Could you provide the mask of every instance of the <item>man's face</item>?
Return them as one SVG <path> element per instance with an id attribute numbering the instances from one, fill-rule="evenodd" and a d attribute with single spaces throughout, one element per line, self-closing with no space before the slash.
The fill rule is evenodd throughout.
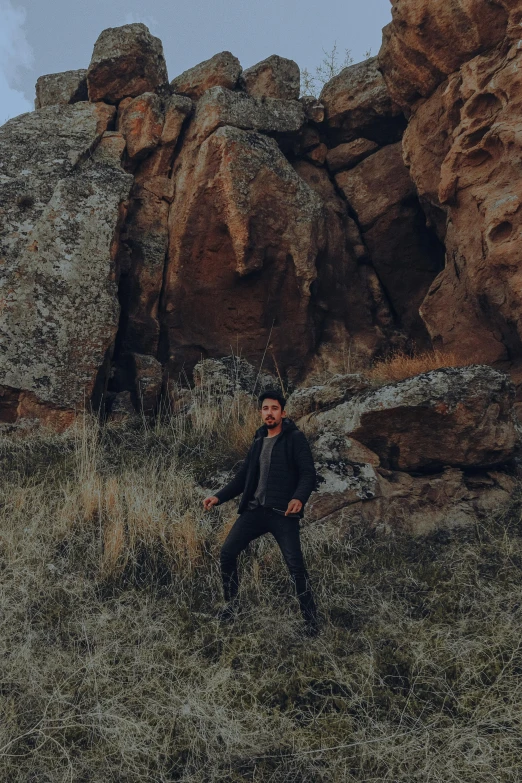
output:
<path id="1" fill-rule="evenodd" d="M 277 427 L 281 424 L 282 419 L 286 416 L 286 412 L 281 409 L 281 404 L 276 400 L 267 398 L 262 402 L 261 415 L 263 422 L 267 427 L 269 429 L 273 429 Z"/>

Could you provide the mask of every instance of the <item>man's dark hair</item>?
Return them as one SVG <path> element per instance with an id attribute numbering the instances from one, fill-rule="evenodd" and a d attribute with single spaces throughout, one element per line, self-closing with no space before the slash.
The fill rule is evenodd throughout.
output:
<path id="1" fill-rule="evenodd" d="M 285 410 L 286 400 L 280 391 L 273 389 L 267 389 L 260 395 L 258 399 L 259 405 L 261 408 L 265 399 L 272 399 L 277 400 L 280 404 L 282 410 Z"/>

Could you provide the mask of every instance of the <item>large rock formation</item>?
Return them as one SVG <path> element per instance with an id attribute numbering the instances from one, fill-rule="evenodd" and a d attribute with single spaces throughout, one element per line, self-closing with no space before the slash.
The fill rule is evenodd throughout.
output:
<path id="1" fill-rule="evenodd" d="M 379 61 L 392 97 L 406 109 L 411 119 L 404 140 L 405 158 L 426 212 L 446 246 L 446 265 L 429 290 L 420 310 L 433 342 L 463 357 L 489 362 L 509 362 L 516 368 L 522 357 L 522 309 L 519 244 L 522 190 L 519 161 L 521 141 L 519 130 L 520 105 L 522 96 L 520 33 L 522 10 L 516 0 L 446 4 L 424 0 L 397 0 L 393 4 L 393 23 L 386 29 Z"/>
<path id="2" fill-rule="evenodd" d="M 141 23 L 105 30 L 98 38 L 88 70 L 49 75 L 37 81 L 37 111 L 12 121 L 2 129 L 1 179 L 3 302 L 0 318 L 0 385 L 3 391 L 0 422 L 45 421 L 64 427 L 85 404 L 124 414 L 132 406 L 152 412 L 178 372 L 189 374 L 200 358 L 214 358 L 234 352 L 294 383 L 364 369 L 378 356 L 397 347 L 429 347 L 433 342 L 484 362 L 518 361 L 521 353 L 518 254 L 520 188 L 517 162 L 520 83 L 517 23 L 520 15 L 514 0 L 455 2 L 449 7 L 423 0 L 396 0 L 381 56 L 344 69 L 325 86 L 319 99 L 298 94 L 299 68 L 293 61 L 274 55 L 244 71 L 231 52 L 222 52 L 169 81 L 161 43 Z"/>
<path id="3" fill-rule="evenodd" d="M 96 150 L 116 112 L 112 106 L 82 102 L 69 106 L 52 106 L 10 120 L 0 131 L 0 143 L 4 152 L 0 161 L 0 199 L 3 227 L 0 249 L 2 261 L 0 325 L 0 407 L 2 422 L 38 420 L 59 427 L 71 422 L 75 412 L 83 409 L 86 401 L 101 402 L 111 349 L 117 331 L 119 312 L 114 259 L 120 225 L 133 178 L 107 159 L 97 159 Z"/>

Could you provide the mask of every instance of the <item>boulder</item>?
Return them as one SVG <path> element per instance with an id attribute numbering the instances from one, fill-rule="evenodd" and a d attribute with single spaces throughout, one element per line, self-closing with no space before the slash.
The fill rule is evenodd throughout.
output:
<path id="1" fill-rule="evenodd" d="M 161 41 L 152 35 L 144 24 L 138 23 L 104 30 L 97 39 L 87 74 L 88 95 L 91 102 L 102 101 L 113 105 L 126 97 L 136 97 L 147 92 L 153 92 L 168 81 L 165 59 Z"/>
<path id="2" fill-rule="evenodd" d="M 304 124 L 304 111 L 300 102 L 268 98 L 264 99 L 255 99 L 243 93 L 230 91 L 221 87 L 213 87 L 199 100 L 189 134 L 189 140 L 201 142 L 219 127 L 228 126 L 270 134 L 297 134 Z"/>
<path id="3" fill-rule="evenodd" d="M 495 3 L 482 0 L 459 0 L 449 3 L 444 0 L 392 0 L 392 22 L 383 30 L 383 42 L 379 55 L 379 65 L 394 101 L 406 108 L 411 107 L 419 98 L 428 97 L 448 75 L 458 70 L 461 65 L 478 54 L 499 45 L 511 30 L 515 40 L 519 38 L 520 5 L 516 0 L 499 0 Z"/>
<path id="4" fill-rule="evenodd" d="M 378 58 L 374 57 L 344 69 L 324 86 L 320 96 L 320 102 L 324 105 L 326 118 L 331 136 L 339 142 L 352 140 L 362 135 L 381 144 L 399 141 L 404 125 L 401 109 L 392 101 L 384 80 L 378 68 Z"/>
<path id="5" fill-rule="evenodd" d="M 204 389 L 205 393 L 217 398 L 224 396 L 230 396 L 239 392 L 245 392 L 251 395 L 259 395 L 266 389 L 280 389 L 280 383 L 271 373 L 258 368 L 241 357 L 232 355 L 216 359 L 204 359 L 198 362 L 194 368 L 193 375 L 196 388 Z"/>
<path id="6" fill-rule="evenodd" d="M 193 113 L 194 107 L 193 101 L 187 97 L 174 94 L 166 100 L 164 112 L 165 118 L 161 139 L 162 145 L 171 144 L 176 145 L 185 119 Z"/>
<path id="7" fill-rule="evenodd" d="M 162 136 L 164 121 L 164 115 L 160 98 L 154 93 L 149 92 L 131 100 L 122 113 L 119 122 L 119 128 L 126 141 L 129 158 L 134 159 L 144 157 L 158 145 Z"/>
<path id="8" fill-rule="evenodd" d="M 382 148 L 351 169 L 338 172 L 335 176 L 336 181 L 356 213 L 370 257 L 401 326 L 421 344 L 427 341 L 427 333 L 418 311 L 435 278 L 443 267 L 443 249 L 433 232 L 427 229 L 426 220 L 416 197 L 414 185 L 402 158 L 401 144 L 397 143 Z"/>
<path id="9" fill-rule="evenodd" d="M 196 101 L 210 88 L 219 86 L 232 91 L 237 85 L 242 70 L 239 60 L 228 51 L 224 51 L 182 73 L 171 82 L 171 87 L 174 92 L 187 96 Z"/>
<path id="10" fill-rule="evenodd" d="M 323 123 L 325 116 L 325 109 L 323 104 L 314 96 L 302 96 L 300 99 L 300 103 L 302 104 L 305 114 L 307 120 L 316 124 L 320 124 Z"/>
<path id="11" fill-rule="evenodd" d="M 35 110 L 48 106 L 62 104 L 69 104 L 88 100 L 87 89 L 87 69 L 76 70 L 46 75 L 39 77 L 36 83 L 36 89 Z"/>
<path id="12" fill-rule="evenodd" d="M 115 250 L 123 211 L 133 178 L 121 170 L 112 158 L 97 158 L 95 152 L 116 112 L 113 107 L 83 102 L 72 105 L 47 107 L 11 120 L 0 129 L 0 142 L 3 152 L 0 164 L 0 204 L 4 233 L 0 239 L 3 264 L 0 322 L 0 385 L 2 389 L 0 421 L 20 424 L 29 420 L 39 420 L 59 429 L 71 422 L 75 414 L 91 402 L 97 408 L 103 396 L 105 378 L 118 324 L 119 312 L 116 283 Z"/>
<path id="13" fill-rule="evenodd" d="M 415 196 L 415 187 L 402 158 L 402 147 L 401 142 L 384 147 L 350 170 L 339 172 L 335 178 L 337 184 L 356 213 L 359 225 L 366 230 L 394 206 Z"/>
<path id="14" fill-rule="evenodd" d="M 515 476 L 501 471 L 474 471 L 470 473 L 454 468 L 448 468 L 436 474 L 415 477 L 403 472 L 384 470 L 378 467 L 379 489 L 376 497 L 349 504 L 330 515 L 327 522 L 342 532 L 357 525 L 377 529 L 382 532 L 400 532 L 418 536 L 430 534 L 439 531 L 441 536 L 455 528 L 475 526 L 479 520 L 486 518 L 489 522 L 492 517 L 502 517 L 513 512 L 519 479 Z"/>
<path id="15" fill-rule="evenodd" d="M 248 94 L 256 98 L 268 97 L 289 100 L 299 100 L 300 88 L 300 70 L 298 65 L 292 60 L 281 57 L 277 55 L 273 55 L 242 72 L 241 79 L 242 85 Z"/>
<path id="16" fill-rule="evenodd" d="M 403 471 L 436 471 L 446 466 L 465 468 L 489 467 L 512 460 L 519 448 L 520 428 L 513 411 L 514 387 L 506 375 L 486 366 L 472 366 L 461 368 L 448 368 L 429 372 L 361 395 L 357 398 L 346 402 L 329 411 L 315 414 L 314 426 L 319 430 L 324 429 L 355 438 L 377 454 L 384 468 Z"/>
<path id="17" fill-rule="evenodd" d="M 364 138 L 358 138 L 353 141 L 339 145 L 329 151 L 326 158 L 326 162 L 329 170 L 333 173 L 337 172 L 343 169 L 348 169 L 352 168 L 378 150 L 379 146 L 374 142 Z"/>
<path id="18" fill-rule="evenodd" d="M 327 383 L 308 387 L 301 387 L 291 394 L 287 401 L 286 409 L 289 416 L 294 419 L 299 419 L 308 414 L 315 412 L 332 408 L 356 394 L 368 388 L 369 383 L 362 374 L 353 373 L 333 376 Z"/>

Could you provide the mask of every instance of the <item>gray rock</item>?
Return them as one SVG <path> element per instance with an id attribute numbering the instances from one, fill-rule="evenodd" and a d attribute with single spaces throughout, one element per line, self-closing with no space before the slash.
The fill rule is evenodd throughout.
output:
<path id="1" fill-rule="evenodd" d="M 253 98 L 243 93 L 230 91 L 221 87 L 212 87 L 198 102 L 193 123 L 192 135 L 202 140 L 206 138 L 216 129 L 223 126 L 231 126 L 245 130 L 254 130 L 266 133 L 297 133 L 301 128 L 305 120 L 302 105 L 297 101 L 289 101 L 271 98 L 261 100 Z"/>
<path id="2" fill-rule="evenodd" d="M 460 368 L 447 368 L 433 371 L 362 394 L 326 412 L 320 412 L 314 416 L 314 426 L 320 431 L 325 430 L 356 439 L 377 454 L 385 468 L 402 471 L 436 471 L 445 466 L 464 468 L 489 467 L 506 462 L 515 456 L 520 446 L 520 426 L 516 419 L 513 408 L 515 388 L 507 376 L 489 367 L 480 365 Z"/>
<path id="3" fill-rule="evenodd" d="M 210 88 L 218 86 L 232 90 L 236 87 L 241 73 L 241 66 L 239 60 L 227 50 L 215 55 L 211 58 L 191 68 L 172 80 L 171 87 L 175 92 L 197 100 Z"/>
<path id="4" fill-rule="evenodd" d="M 126 97 L 135 97 L 147 92 L 154 91 L 168 81 L 166 65 L 161 41 L 152 35 L 144 24 L 138 23 L 104 30 L 96 41 L 87 76 L 89 101 L 104 101 L 113 105 Z"/>
<path id="5" fill-rule="evenodd" d="M 76 70 L 44 75 L 38 78 L 36 85 L 36 90 L 35 109 L 39 109 L 47 106 L 63 104 L 70 104 L 82 101 L 87 101 L 88 97 L 87 90 L 87 69 Z"/>
<path id="6" fill-rule="evenodd" d="M 268 97 L 289 100 L 298 100 L 300 91 L 300 70 L 298 65 L 292 60 L 281 57 L 277 55 L 272 55 L 243 72 L 241 80 L 242 85 L 248 94 L 256 98 Z"/>
<path id="7" fill-rule="evenodd" d="M 0 385 L 9 391 L 9 402 L 0 414 L 0 421 L 37 419 L 57 427 L 65 426 L 97 394 L 95 386 L 116 334 L 119 313 L 113 257 L 115 233 L 119 225 L 121 204 L 128 198 L 133 177 L 93 155 L 115 113 L 114 108 L 100 104 L 78 103 L 73 105 L 47 107 L 11 120 L 0 129 L 0 143 L 3 153 L 0 163 L 0 209 L 3 214 L 3 231 L 0 237 L 0 254 L 4 260 L 0 291 L 3 306 L 0 312 Z"/>
<path id="8" fill-rule="evenodd" d="M 334 407 L 360 392 L 367 389 L 369 384 L 362 374 L 346 374 L 332 377 L 327 383 L 298 389 L 290 396 L 287 402 L 287 413 L 296 420 L 310 413 Z"/>

